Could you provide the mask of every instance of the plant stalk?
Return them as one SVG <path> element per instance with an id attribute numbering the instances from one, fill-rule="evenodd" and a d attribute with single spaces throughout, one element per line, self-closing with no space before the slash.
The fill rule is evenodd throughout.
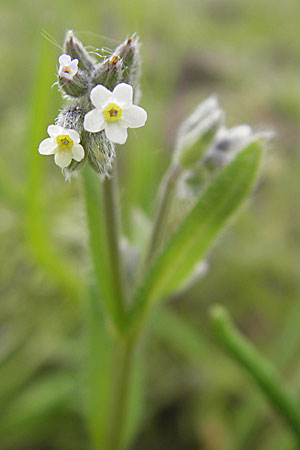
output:
<path id="1" fill-rule="evenodd" d="M 119 222 L 115 189 L 115 184 L 116 180 L 105 180 L 100 190 L 98 177 L 90 167 L 86 166 L 82 171 L 87 221 L 89 236 L 90 251 L 93 265 L 94 273 L 98 288 L 98 294 L 111 322 L 117 330 L 122 331 L 125 321 L 125 302 L 124 285 L 121 258 L 119 252 Z"/>
<path id="2" fill-rule="evenodd" d="M 128 338 L 125 331 L 126 320 L 126 290 L 125 277 L 120 250 L 120 221 L 116 188 L 117 180 L 116 167 L 112 178 L 104 180 L 101 187 L 102 196 L 99 195 L 99 180 L 88 167 L 83 173 L 88 224 L 90 236 L 90 245 L 95 274 L 102 301 L 110 318 L 115 325 L 116 334 L 111 328 L 112 348 L 108 350 L 112 353 L 112 360 L 109 364 L 108 370 L 110 375 L 109 390 L 106 408 L 107 420 L 102 415 L 98 418 L 108 424 L 103 436 L 104 442 L 99 437 L 97 450 L 121 450 L 124 445 L 124 430 L 126 430 L 126 423 L 135 350 L 135 343 Z M 96 366 L 96 373 L 92 375 L 94 380 L 99 375 L 98 370 L 103 370 L 103 367 Z"/>
<path id="3" fill-rule="evenodd" d="M 151 236 L 147 253 L 146 252 L 145 265 L 146 267 L 150 264 L 155 253 L 159 247 L 163 238 L 165 226 L 168 214 L 174 193 L 175 185 L 181 170 L 179 165 L 171 163 L 161 182 L 158 192 L 158 197 L 157 204 Z"/>
<path id="4" fill-rule="evenodd" d="M 115 344 L 115 354 L 113 366 L 113 379 L 111 396 L 110 413 L 106 445 L 105 450 L 122 450 L 125 444 L 124 439 L 125 430 L 129 401 L 132 373 L 134 365 L 135 355 L 135 343 L 133 340 L 125 338 L 126 339 L 119 339 Z"/>
<path id="5" fill-rule="evenodd" d="M 120 252 L 120 221 L 118 203 L 116 192 L 117 176 L 117 171 L 115 166 L 114 174 L 111 179 L 106 178 L 103 183 L 102 190 L 103 196 L 104 218 L 105 228 L 108 250 L 108 254 L 112 286 L 116 312 L 122 324 L 125 320 L 126 300 L 126 288 L 124 271 L 121 253 Z"/>

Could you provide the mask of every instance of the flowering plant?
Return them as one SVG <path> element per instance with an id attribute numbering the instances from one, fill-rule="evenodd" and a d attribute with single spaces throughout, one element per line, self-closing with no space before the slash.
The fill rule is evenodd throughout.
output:
<path id="1" fill-rule="evenodd" d="M 88 277 L 87 288 L 84 292 L 87 306 L 88 352 L 87 388 L 88 392 L 87 419 L 94 447 L 98 449 L 119 450 L 127 448 L 134 435 L 139 419 L 130 417 L 131 405 L 136 399 L 134 383 L 143 353 L 143 337 L 147 328 L 160 313 L 159 307 L 155 312 L 154 305 L 160 306 L 164 300 L 188 289 L 208 271 L 206 254 L 222 231 L 233 218 L 255 185 L 265 143 L 270 133 L 255 133 L 250 126 L 244 125 L 228 129 L 225 125 L 225 115 L 215 95 L 200 103 L 189 117 L 179 127 L 170 164 L 158 188 L 154 214 L 145 233 L 144 245 L 135 246 L 122 236 L 117 179 L 117 153 L 115 145 L 127 142 L 127 128 L 138 128 L 146 124 L 147 111 L 133 103 L 139 98 L 140 50 L 137 35 L 128 38 L 116 48 L 112 55 L 99 61 L 89 54 L 80 41 L 70 30 L 66 36 L 63 55 L 59 58 L 58 81 L 65 103 L 56 120 L 56 124 L 48 127 L 48 137 L 39 144 L 39 154 L 54 155 L 55 163 L 62 168 L 64 176 L 68 179 L 74 174 L 82 171 L 82 176 L 93 273 Z M 234 328 L 226 312 L 221 307 L 215 307 L 211 313 L 213 327 L 219 340 L 235 359 L 249 371 L 272 403 L 288 422 L 296 435 L 300 437 L 300 412 L 290 395 L 280 384 L 269 365 Z M 178 225 L 170 234 L 168 226 L 175 208 L 179 216 Z"/>

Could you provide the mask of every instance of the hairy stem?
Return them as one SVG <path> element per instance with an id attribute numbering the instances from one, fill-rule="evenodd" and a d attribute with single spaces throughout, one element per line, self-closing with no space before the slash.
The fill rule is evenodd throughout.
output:
<path id="1" fill-rule="evenodd" d="M 105 229 L 108 248 L 108 255 L 114 299 L 116 312 L 121 322 L 123 322 L 125 318 L 126 302 L 126 292 L 124 271 L 120 249 L 120 224 L 118 202 L 116 193 L 117 175 L 117 170 L 115 170 L 112 179 L 105 179 L 103 183 L 103 201 L 104 213 Z"/>
<path id="2" fill-rule="evenodd" d="M 135 344 L 132 340 L 126 339 L 119 340 L 115 343 L 113 371 L 113 377 L 112 392 L 110 408 L 110 413 L 106 445 L 105 450 L 120 450 L 124 448 L 124 435 L 129 403 L 130 389 L 135 356 Z"/>
<path id="3" fill-rule="evenodd" d="M 106 179 L 101 186 L 101 196 L 99 186 L 99 179 L 88 166 L 83 171 L 83 176 L 87 216 L 87 221 L 90 237 L 90 246 L 95 276 L 102 303 L 106 310 L 108 316 L 118 332 L 116 333 L 109 327 L 111 344 L 106 349 L 113 361 L 107 361 L 107 371 L 109 390 L 106 402 L 106 410 L 107 420 L 103 415 L 103 405 L 101 405 L 101 413 L 99 418 L 94 419 L 93 414 L 97 416 L 97 412 L 92 414 L 91 427 L 94 431 L 94 439 L 98 450 L 120 450 L 124 444 L 124 433 L 127 417 L 134 356 L 134 342 L 128 339 L 125 332 L 126 294 L 125 278 L 120 250 L 120 225 L 118 204 L 116 188 L 117 178 L 116 170 L 112 179 Z M 101 379 L 99 370 L 103 371 L 105 367 L 97 365 L 91 369 L 96 371 L 92 374 L 92 380 Z M 97 420 L 103 421 L 98 426 L 100 430 L 97 434 Z M 98 350 L 93 347 L 93 351 L 104 351 L 100 346 Z M 94 359 L 99 359 L 100 355 L 95 354 Z M 97 410 L 97 404 L 93 406 L 93 411 Z M 105 326 L 103 322 L 99 327 Z"/>
<path id="4" fill-rule="evenodd" d="M 119 252 L 119 232 L 118 213 L 116 210 L 116 201 L 113 180 L 105 180 L 100 190 L 99 178 L 88 165 L 82 170 L 86 210 L 90 249 L 95 277 L 98 288 L 98 294 L 109 318 L 116 328 L 121 331 L 125 321 L 125 303 L 124 286 L 121 260 Z"/>
<path id="5" fill-rule="evenodd" d="M 171 164 L 169 168 L 165 174 L 161 182 L 158 192 L 158 197 L 157 204 L 152 232 L 147 253 L 146 252 L 145 264 L 146 266 L 150 264 L 155 253 L 161 243 L 163 236 L 164 228 L 166 221 L 173 196 L 176 182 L 180 173 L 180 167 L 175 164 Z"/>
<path id="6" fill-rule="evenodd" d="M 295 435 L 300 446 L 300 408 L 294 397 L 281 383 L 275 367 L 255 349 L 253 345 L 244 337 L 238 332 L 232 323 L 230 318 L 226 311 L 220 306 L 215 306 L 212 311 L 212 324 L 217 337 L 223 346 L 237 362 L 247 370 L 252 376 L 270 402 L 286 421 Z"/>

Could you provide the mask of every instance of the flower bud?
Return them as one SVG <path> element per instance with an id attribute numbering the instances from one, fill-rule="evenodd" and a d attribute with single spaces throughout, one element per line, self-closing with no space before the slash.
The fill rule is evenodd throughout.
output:
<path id="1" fill-rule="evenodd" d="M 87 133 L 85 130 L 82 135 L 82 143 L 86 151 L 88 160 L 92 168 L 99 174 L 105 176 L 110 176 L 110 171 L 112 167 L 112 163 L 115 156 L 115 149 L 113 143 L 107 139 L 104 131 L 96 133 Z"/>
<path id="2" fill-rule="evenodd" d="M 140 55 L 138 37 L 134 35 L 132 37 L 128 38 L 116 48 L 112 56 L 108 58 L 104 61 L 95 65 L 92 81 L 93 85 L 101 84 L 111 90 L 119 83 L 124 82 L 133 86 L 134 90 L 134 99 L 136 102 L 139 95 L 139 87 L 138 89 L 140 74 Z"/>
<path id="3" fill-rule="evenodd" d="M 224 115 L 218 104 L 217 99 L 213 96 L 198 105 L 194 112 L 183 122 L 179 129 L 175 146 L 175 157 L 182 166 L 186 167 L 190 167 L 199 161 L 204 152 L 213 139 L 223 119 Z"/>
<path id="4" fill-rule="evenodd" d="M 95 59 L 89 54 L 81 42 L 74 34 L 72 30 L 68 30 L 65 39 L 63 47 L 65 53 L 69 55 L 73 58 L 78 59 L 79 65 L 78 63 L 80 69 L 90 72 L 92 68 L 95 63 Z"/>
<path id="5" fill-rule="evenodd" d="M 80 102 L 80 101 L 75 100 L 72 102 L 68 102 L 60 112 L 56 120 L 56 124 L 64 128 L 69 129 L 73 129 L 81 135 L 83 128 L 83 123 L 85 111 Z"/>
<path id="6" fill-rule="evenodd" d="M 83 71 L 79 69 L 73 79 L 68 79 L 61 75 L 58 76 L 58 82 L 61 89 L 64 93 L 70 96 L 75 97 L 79 97 L 83 95 L 87 92 L 88 88 L 88 78 L 87 74 Z"/>
<path id="7" fill-rule="evenodd" d="M 141 66 L 140 45 L 138 36 L 135 34 L 128 38 L 116 48 L 115 52 L 122 60 L 122 67 L 123 71 L 122 76 L 122 82 L 132 85 L 134 89 L 135 101 L 138 101 L 139 91 L 139 85 L 141 70 Z"/>
<path id="8" fill-rule="evenodd" d="M 122 81 L 122 62 L 120 58 L 116 53 L 109 58 L 102 62 L 95 65 L 92 80 L 92 84 L 95 85 L 100 84 L 104 86 L 109 90 L 113 90 L 116 85 Z"/>

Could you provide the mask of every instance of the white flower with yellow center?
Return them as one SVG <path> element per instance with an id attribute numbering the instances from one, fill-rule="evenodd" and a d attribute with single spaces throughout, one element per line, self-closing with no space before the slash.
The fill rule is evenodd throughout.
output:
<path id="1" fill-rule="evenodd" d="M 58 74 L 59 76 L 68 80 L 73 80 L 73 79 L 76 74 L 78 70 L 78 59 L 73 59 L 72 61 L 70 56 L 66 54 L 63 54 L 59 56 L 59 65 Z"/>
<path id="2" fill-rule="evenodd" d="M 107 138 L 113 143 L 124 144 L 127 139 L 127 128 L 137 128 L 143 126 L 147 119 L 147 113 L 142 107 L 132 104 L 133 98 L 133 89 L 131 85 L 124 83 L 119 83 L 112 92 L 102 85 L 95 86 L 91 91 L 90 98 L 95 108 L 86 114 L 84 120 L 84 127 L 88 132 L 95 133 L 104 130 Z"/>
<path id="3" fill-rule="evenodd" d="M 80 140 L 80 137 L 77 131 L 69 129 L 66 129 L 60 126 L 56 125 L 49 125 L 47 131 L 50 137 L 43 140 L 40 144 L 38 150 L 40 154 L 45 155 L 54 155 L 55 164 L 62 168 L 66 168 L 71 163 L 72 159 L 79 162 L 84 158 L 84 148 L 79 144 Z"/>

